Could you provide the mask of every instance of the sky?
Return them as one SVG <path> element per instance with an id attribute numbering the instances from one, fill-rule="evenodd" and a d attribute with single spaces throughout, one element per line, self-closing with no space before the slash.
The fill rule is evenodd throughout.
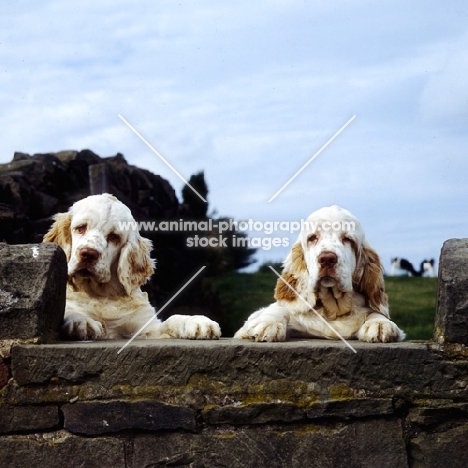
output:
<path id="1" fill-rule="evenodd" d="M 370 244 L 378 251 L 387 270 L 393 256 L 405 257 L 417 265 L 426 257 L 438 258 L 445 239 L 468 236 L 467 196 L 468 166 L 468 7 L 467 1 L 339 0 L 180 1 L 139 1 L 111 0 L 71 2 L 45 0 L 41 2 L 8 0 L 0 3 L 0 163 L 10 162 L 15 151 L 29 154 L 88 149 L 103 157 L 122 153 L 129 163 L 166 177 L 180 196 L 184 183 L 118 116 L 122 116 L 186 179 L 203 169 L 209 190 L 209 212 L 239 220 L 293 222 L 324 206 L 339 204 L 360 218 Z M 257 251 L 258 263 L 284 260 L 289 248 L 285 246 Z M 352 118 L 346 128 L 270 203 L 270 198 Z M 271 236 L 288 237 L 290 245 L 298 235 L 279 232 Z M 265 234 L 250 231 L 251 238 Z"/>

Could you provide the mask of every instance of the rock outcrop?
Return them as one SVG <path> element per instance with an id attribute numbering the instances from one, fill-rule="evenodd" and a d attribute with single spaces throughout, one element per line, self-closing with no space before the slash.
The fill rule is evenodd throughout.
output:
<path id="1" fill-rule="evenodd" d="M 50 224 L 50 217 L 56 213 L 66 211 L 74 202 L 92 194 L 106 192 L 112 193 L 130 208 L 136 219 L 169 219 L 178 215 L 179 204 L 174 190 L 166 180 L 147 171 L 128 164 L 121 154 L 107 158 L 102 158 L 87 149 L 82 151 L 64 151 L 56 153 L 28 155 L 23 153 L 15 153 L 12 162 L 0 165 L 0 239 L 9 243 L 38 243 Z"/>

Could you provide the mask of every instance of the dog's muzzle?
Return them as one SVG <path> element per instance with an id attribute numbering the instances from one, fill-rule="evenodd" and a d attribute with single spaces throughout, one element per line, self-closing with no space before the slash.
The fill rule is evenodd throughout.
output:
<path id="1" fill-rule="evenodd" d="M 74 276 L 85 277 L 90 277 L 95 276 L 94 268 L 100 257 L 99 251 L 88 247 L 80 249 L 78 253 L 79 261 L 78 265 L 75 271 Z"/>

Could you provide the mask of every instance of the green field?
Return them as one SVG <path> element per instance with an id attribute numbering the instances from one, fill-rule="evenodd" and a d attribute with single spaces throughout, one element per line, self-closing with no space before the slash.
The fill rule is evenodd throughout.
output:
<path id="1" fill-rule="evenodd" d="M 387 294 L 389 298 L 391 318 L 405 331 L 408 340 L 426 340 L 431 339 L 433 332 L 437 285 L 437 278 L 386 277 L 385 281 Z M 222 318 L 220 324 L 223 331 L 223 336 L 232 336 L 252 312 L 259 308 L 274 302 L 273 293 L 277 278 L 270 270 L 264 270 L 254 273 L 232 273 L 217 279 L 213 285 L 219 297 Z"/>
<path id="2" fill-rule="evenodd" d="M 406 339 L 415 340 L 426 340 L 431 339 L 433 334 L 437 287 L 437 278 L 395 277 L 387 277 L 385 280 L 386 289 L 389 299 L 391 318 L 408 334 Z"/>

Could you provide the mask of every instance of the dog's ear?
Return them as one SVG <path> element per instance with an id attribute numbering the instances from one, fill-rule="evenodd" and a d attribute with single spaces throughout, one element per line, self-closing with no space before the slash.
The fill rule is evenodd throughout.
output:
<path id="1" fill-rule="evenodd" d="M 388 299 L 385 290 L 383 272 L 383 267 L 377 252 L 368 245 L 364 245 L 360 250 L 358 254 L 356 270 L 353 276 L 353 281 L 357 291 L 365 296 L 366 304 L 389 317 L 388 306 Z"/>
<path id="2" fill-rule="evenodd" d="M 118 277 L 126 292 L 129 295 L 137 288 L 147 281 L 154 271 L 154 261 L 150 256 L 152 245 L 151 241 L 137 234 L 135 239 L 129 240 L 123 245 L 118 263 L 117 272 Z"/>
<path id="3" fill-rule="evenodd" d="M 71 227 L 71 218 L 72 218 L 70 213 L 60 213 L 54 216 L 54 222 L 48 232 L 44 235 L 43 242 L 52 242 L 58 244 L 64 251 L 68 262 L 70 259 L 72 242 L 70 225 Z"/>
<path id="4" fill-rule="evenodd" d="M 278 303 L 289 310 L 295 312 L 304 312 L 310 309 L 309 305 L 315 307 L 315 295 L 312 291 L 308 291 L 309 283 L 309 275 L 302 246 L 299 239 L 293 246 L 285 261 L 281 278 L 278 278 L 275 290 L 274 296 Z"/>

